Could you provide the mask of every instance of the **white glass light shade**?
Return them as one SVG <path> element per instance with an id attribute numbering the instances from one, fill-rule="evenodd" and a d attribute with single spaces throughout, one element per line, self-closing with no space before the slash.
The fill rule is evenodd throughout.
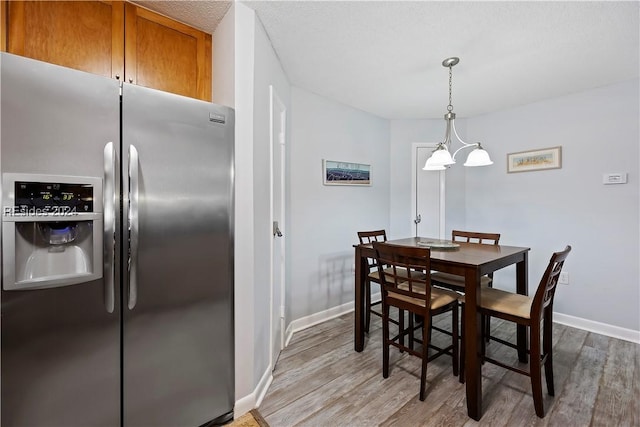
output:
<path id="1" fill-rule="evenodd" d="M 493 164 L 489 156 L 488 152 L 479 147 L 470 152 L 464 165 L 468 167 L 485 166 Z"/>
<path id="2" fill-rule="evenodd" d="M 448 150 L 443 144 L 439 144 L 437 148 L 427 160 L 423 169 L 424 170 L 442 170 L 445 166 L 450 165 L 455 163 L 451 155 Z"/>
<path id="3" fill-rule="evenodd" d="M 430 164 L 431 156 L 426 162 L 424 167 L 421 169 L 428 171 L 437 171 L 446 170 L 446 167 L 443 165 L 438 165 Z"/>

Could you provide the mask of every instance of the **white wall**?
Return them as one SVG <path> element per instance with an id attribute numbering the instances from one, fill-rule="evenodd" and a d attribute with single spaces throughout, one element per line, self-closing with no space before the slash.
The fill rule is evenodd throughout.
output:
<path id="1" fill-rule="evenodd" d="M 357 243 L 357 230 L 389 228 L 389 121 L 314 94 L 293 86 L 291 100 L 290 189 L 290 279 L 287 285 L 291 301 L 287 318 L 294 320 L 353 301 L 353 244 Z M 322 159 L 371 164 L 372 185 L 368 187 L 342 186 L 324 186 L 322 182 Z"/>
<path id="2" fill-rule="evenodd" d="M 573 249 L 563 269 L 570 273 L 570 284 L 558 289 L 553 311 L 636 331 L 640 330 L 639 241 L 639 140 L 639 86 L 636 80 L 468 119 L 468 134 L 481 141 L 496 164 L 486 168 L 466 168 L 466 222 L 469 229 L 482 230 L 496 230 L 502 233 L 501 243 L 530 247 L 529 285 L 532 290 L 538 283 L 552 252 L 571 244 Z M 506 153 L 562 145 L 562 169 L 506 174 Z M 630 183 L 622 185 L 602 185 L 602 174 L 608 172 L 628 172 Z M 496 285 L 506 287 L 513 274 L 497 272 Z"/>
<path id="3" fill-rule="evenodd" d="M 446 123 L 444 119 L 405 120 L 390 120 L 390 150 L 389 154 L 391 175 L 390 188 L 392 188 L 390 202 L 391 209 L 389 238 L 402 238 L 415 235 L 415 228 L 413 224 L 415 213 L 411 211 L 411 175 L 412 143 L 435 143 L 443 141 Z M 446 212 L 445 225 L 446 229 L 445 236 L 449 236 L 452 228 L 463 228 L 465 224 L 465 215 L 464 172 L 460 166 L 449 168 L 446 174 L 446 187 L 445 202 Z M 463 138 L 465 126 L 464 119 L 457 119 L 456 123 L 458 131 Z M 418 173 L 436 173 L 418 170 Z"/>
<path id="4" fill-rule="evenodd" d="M 290 86 L 277 57 L 260 22 L 256 17 L 254 11 L 241 3 L 234 3 L 235 13 L 235 72 L 236 134 L 236 237 L 235 264 L 236 378 L 236 415 L 240 415 L 255 406 L 269 381 L 270 344 L 269 340 L 270 314 L 269 300 L 270 294 L 270 249 L 272 240 L 270 218 L 270 109 L 269 86 L 273 85 L 287 109 L 290 109 Z"/>
<path id="5" fill-rule="evenodd" d="M 212 36 L 212 102 L 223 105 L 234 107 L 235 103 L 234 53 L 235 53 L 234 33 L 235 27 L 235 8 L 233 2 L 228 11 L 218 25 Z"/>
<path id="6" fill-rule="evenodd" d="M 235 390 L 236 403 L 244 398 L 249 409 L 235 408 L 236 414 L 253 408 L 254 398 L 252 394 L 257 383 L 253 368 L 257 363 L 254 356 L 255 348 L 254 339 L 255 325 L 260 319 L 255 315 L 253 294 L 255 274 L 253 250 L 254 224 L 253 203 L 253 137 L 254 133 L 253 124 L 254 41 L 255 27 L 255 13 L 241 3 L 234 2 L 231 7 L 235 9 L 235 107 L 236 111 L 235 144 L 235 298 Z"/>
<path id="7" fill-rule="evenodd" d="M 254 155 L 253 159 L 254 223 L 254 244 L 255 276 L 253 292 L 255 324 L 254 338 L 255 354 L 254 375 L 259 378 L 269 366 L 270 356 L 270 267 L 270 254 L 273 237 L 271 220 L 270 153 L 270 85 L 272 85 L 287 109 L 290 110 L 290 85 L 260 21 L 256 19 L 255 31 L 254 88 L 254 138 L 253 143 Z"/>

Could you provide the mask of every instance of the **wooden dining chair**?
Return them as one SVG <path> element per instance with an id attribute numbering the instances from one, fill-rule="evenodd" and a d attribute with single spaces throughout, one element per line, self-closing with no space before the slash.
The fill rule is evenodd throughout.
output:
<path id="1" fill-rule="evenodd" d="M 364 330 L 368 333 L 369 331 L 371 316 L 372 313 L 378 316 L 382 317 L 382 311 L 377 311 L 373 308 L 382 304 L 382 300 L 371 302 L 371 282 L 381 285 L 378 272 L 376 260 L 375 258 L 367 258 L 369 272 L 365 278 L 365 326 Z M 370 244 L 373 242 L 385 242 L 387 239 L 385 230 L 374 230 L 372 231 L 361 231 L 357 233 L 360 244 Z"/>
<path id="2" fill-rule="evenodd" d="M 365 326 L 364 330 L 368 333 L 370 328 L 371 314 L 382 317 L 382 311 L 376 311 L 376 307 L 382 305 L 382 300 L 372 301 L 371 283 L 376 283 L 381 286 L 380 276 L 377 267 L 377 263 L 375 258 L 367 258 L 369 272 L 365 278 Z M 363 231 L 357 232 L 360 244 L 371 244 L 374 242 L 387 242 L 386 230 Z M 404 324 L 404 313 L 400 311 L 397 319 L 391 318 L 390 321 L 402 328 Z M 406 272 L 400 270 L 399 274 L 406 274 Z"/>
<path id="3" fill-rule="evenodd" d="M 500 233 L 491 233 L 468 231 L 452 230 L 452 241 L 480 244 L 486 244 L 499 245 Z M 465 291 L 465 277 L 441 272 L 432 272 L 431 276 L 432 284 L 436 286 L 442 287 L 462 293 Z M 493 281 L 493 273 L 481 277 L 481 287 L 492 287 Z M 490 317 L 484 316 L 482 323 L 482 327 L 486 330 L 490 330 Z"/>
<path id="4" fill-rule="evenodd" d="M 427 363 L 444 354 L 452 355 L 453 375 L 458 375 L 458 318 L 457 293 L 448 290 L 432 288 L 429 274 L 430 268 L 430 252 L 429 248 L 398 246 L 380 242 L 373 242 L 379 274 L 382 283 L 383 333 L 383 378 L 389 378 L 389 351 L 391 345 L 422 359 L 419 399 L 425 401 L 426 387 Z M 433 315 L 452 311 L 452 344 L 444 348 L 440 348 L 431 344 L 429 330 Z M 396 336 L 390 337 L 390 325 L 389 313 L 390 307 L 396 307 L 401 310 L 409 311 L 409 327 L 400 328 Z M 422 340 L 414 337 L 415 328 L 413 319 L 416 315 L 421 317 Z M 420 352 L 414 349 L 414 342 L 421 343 Z M 436 350 L 432 356 L 427 355 L 429 348 Z M 404 345 L 404 336 L 408 337 L 408 346 Z"/>
<path id="5" fill-rule="evenodd" d="M 483 351 L 480 355 L 482 360 L 530 377 L 535 410 L 537 416 L 543 419 L 544 415 L 542 392 L 542 369 L 544 365 L 548 394 L 554 396 L 552 344 L 552 325 L 553 303 L 559 277 L 564 263 L 572 247 L 567 245 L 565 249 L 559 252 L 554 252 L 544 273 L 533 297 L 513 293 L 491 288 L 481 289 L 479 313 L 513 322 L 519 325 L 526 326 L 529 333 L 529 370 L 524 370 L 487 356 Z M 517 345 L 513 343 L 490 335 L 490 331 L 486 331 L 488 338 L 517 350 Z M 461 361 L 464 357 L 465 349 L 464 342 L 461 347 Z M 460 369 L 462 377 L 464 373 L 464 363 Z"/>
<path id="6" fill-rule="evenodd" d="M 472 232 L 468 231 L 452 230 L 452 242 L 461 241 L 469 243 L 498 245 L 500 237 L 499 233 Z M 457 291 L 464 292 L 465 282 L 465 277 L 441 272 L 433 272 L 431 275 L 431 279 L 434 285 L 448 288 Z M 491 273 L 481 278 L 481 285 L 487 287 L 492 287 L 493 273 Z"/>

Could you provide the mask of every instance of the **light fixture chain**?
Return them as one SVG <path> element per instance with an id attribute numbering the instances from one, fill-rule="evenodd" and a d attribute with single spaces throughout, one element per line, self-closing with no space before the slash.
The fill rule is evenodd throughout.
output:
<path id="1" fill-rule="evenodd" d="M 447 109 L 450 113 L 451 112 L 453 111 L 452 98 L 452 65 L 449 65 L 449 106 L 448 104 Z"/>

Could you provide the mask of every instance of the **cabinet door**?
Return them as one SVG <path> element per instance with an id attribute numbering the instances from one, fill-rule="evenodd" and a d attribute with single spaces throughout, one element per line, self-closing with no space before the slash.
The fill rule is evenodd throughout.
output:
<path id="1" fill-rule="evenodd" d="M 6 50 L 6 14 L 7 2 L 4 0 L 0 0 L 0 51 L 5 52 Z"/>
<path id="2" fill-rule="evenodd" d="M 125 51 L 126 81 L 136 84 L 211 102 L 211 35 L 132 4 L 125 3 Z"/>
<path id="3" fill-rule="evenodd" d="M 124 4 L 120 1 L 8 1 L 8 17 L 7 52 L 112 78 L 124 75 Z"/>

